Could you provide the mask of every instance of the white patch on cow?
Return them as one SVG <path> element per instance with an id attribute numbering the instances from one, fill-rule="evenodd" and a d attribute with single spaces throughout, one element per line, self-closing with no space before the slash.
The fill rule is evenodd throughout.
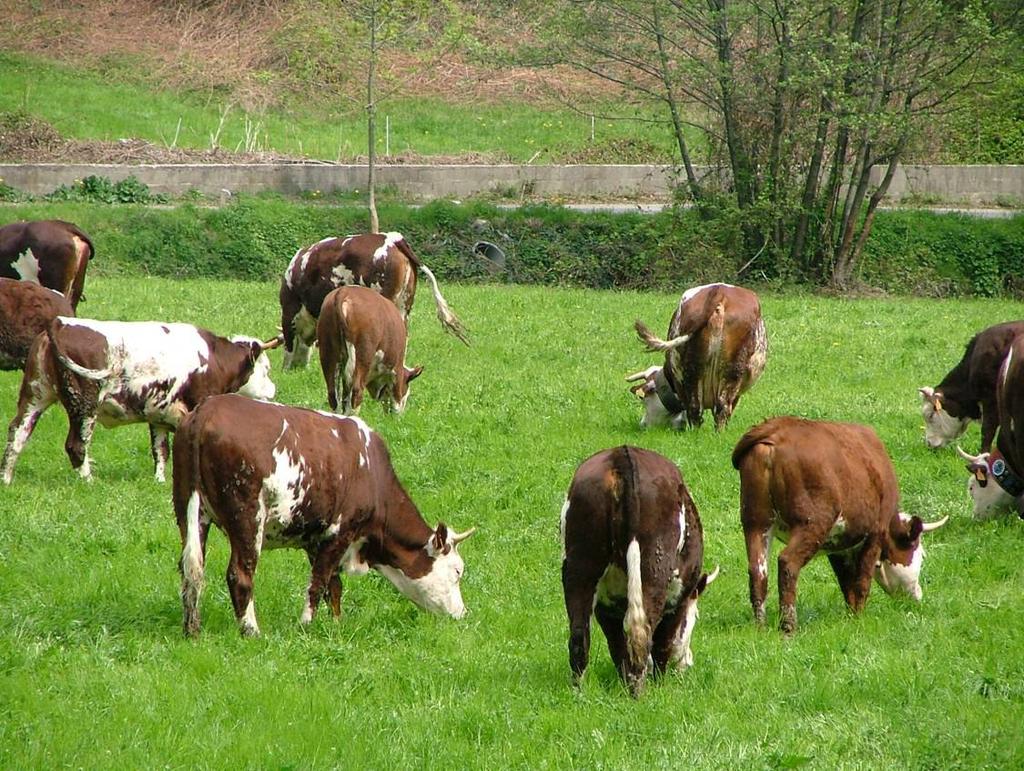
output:
<path id="1" fill-rule="evenodd" d="M 685 544 L 686 538 L 686 517 L 685 504 L 683 504 L 678 513 L 678 518 L 679 534 L 676 552 L 681 553 Z"/>
<path id="2" fill-rule="evenodd" d="M 437 614 L 447 614 L 455 618 L 462 618 L 466 612 L 459 585 L 464 569 L 464 562 L 454 547 L 446 554 L 439 554 L 434 560 L 430 572 L 419 578 L 411 579 L 400 570 L 386 565 L 378 565 L 377 568 L 401 593 L 423 609 Z"/>
<path id="3" fill-rule="evenodd" d="M 307 586 L 306 599 L 306 603 L 303 609 L 303 611 L 300 617 L 300 624 L 305 625 L 311 623 L 314 615 L 314 609 L 309 597 L 308 587 Z"/>
<path id="4" fill-rule="evenodd" d="M 680 301 L 680 307 L 699 293 L 707 289 L 722 286 L 720 287 L 733 288 L 733 285 L 725 283 L 714 283 L 710 284 L 693 287 L 684 291 Z"/>
<path id="5" fill-rule="evenodd" d="M 259 636 L 260 632 L 256 619 L 253 600 L 250 598 L 243 617 L 240 621 L 242 633 L 247 636 Z"/>
<path id="6" fill-rule="evenodd" d="M 885 591 L 889 594 L 904 593 L 916 600 L 920 601 L 922 596 L 922 590 L 920 586 L 919 579 L 924 557 L 924 549 L 923 545 L 919 539 L 917 546 L 913 551 L 909 565 L 903 565 L 886 560 L 882 560 L 876 565 L 875 578 Z M 905 524 L 911 518 L 901 511 L 899 515 Z"/>
<path id="7" fill-rule="evenodd" d="M 336 377 L 336 382 L 341 386 L 341 391 L 351 393 L 353 384 L 356 365 L 356 350 L 354 344 L 345 340 L 346 358 L 343 370 Z M 347 409 L 347 404 L 342 407 Z M 338 383 L 339 379 L 342 382 Z"/>
<path id="8" fill-rule="evenodd" d="M 836 549 L 842 544 L 847 528 L 847 522 L 841 513 L 837 518 L 825 539 L 822 545 L 823 550 L 828 551 Z"/>
<path id="9" fill-rule="evenodd" d="M 384 234 L 385 238 L 383 243 L 374 253 L 372 262 L 376 263 L 387 258 L 390 250 L 398 243 L 403 240 L 402 234 L 397 232 L 388 232 Z"/>
<path id="10" fill-rule="evenodd" d="M 762 543 L 762 548 L 755 567 L 756 576 L 760 579 L 765 579 L 768 574 L 768 562 L 773 538 L 776 531 L 775 526 L 769 528 L 761 535 Z"/>
<path id="11" fill-rule="evenodd" d="M 570 501 L 568 497 L 565 500 L 561 509 L 560 515 L 559 528 L 560 540 L 562 544 L 562 554 L 564 560 L 566 556 L 566 540 L 565 536 L 566 530 L 566 520 L 570 507 Z"/>
<path id="12" fill-rule="evenodd" d="M 679 569 L 675 568 L 667 585 L 665 604 L 665 608 L 675 608 L 678 604 L 681 598 L 682 594 L 683 585 L 679 575 Z"/>
<path id="13" fill-rule="evenodd" d="M 295 457 L 287 448 L 275 446 L 272 451 L 274 466 L 269 475 L 263 479 L 261 487 L 257 542 L 267 548 L 276 548 L 290 545 L 292 540 L 284 535 L 284 531 L 292 524 L 295 514 L 304 501 L 306 493 L 305 481 L 308 473 L 305 462 L 301 455 Z"/>
<path id="14" fill-rule="evenodd" d="M 921 412 L 925 423 L 925 442 L 931 448 L 936 449 L 946 446 L 965 433 L 970 423 L 970 418 L 956 418 L 943 409 L 936 409 L 933 400 L 923 393 L 921 394 L 922 402 Z M 938 395 L 941 404 L 941 391 Z"/>
<path id="15" fill-rule="evenodd" d="M 181 556 L 181 566 L 183 581 L 191 587 L 201 587 L 204 577 L 204 560 L 200 538 L 200 496 L 198 490 L 193 490 L 187 503 L 186 518 L 186 534 Z"/>
<path id="16" fill-rule="evenodd" d="M 358 283 L 355 278 L 355 273 L 343 264 L 338 264 L 332 270 L 332 282 L 335 286 L 348 285 L 354 285 Z"/>
<path id="17" fill-rule="evenodd" d="M 692 651 L 690 646 L 695 625 L 699 615 L 697 599 L 687 599 L 684 622 L 673 645 L 668 664 L 681 670 L 693 665 L 694 661 Z"/>
<path id="18" fill-rule="evenodd" d="M 359 466 L 362 468 L 368 466 L 368 454 L 372 435 L 372 431 L 368 425 L 361 419 L 355 416 L 347 416 L 345 419 L 354 423 L 363 441 L 363 446 L 359 452 Z"/>
<path id="19" fill-rule="evenodd" d="M 208 345 L 193 325 L 178 323 L 100 321 L 67 317 L 58 317 L 65 326 L 87 328 L 103 336 L 106 343 L 106 362 L 113 375 L 100 383 L 98 418 L 105 427 L 139 420 L 140 413 L 152 422 L 160 422 L 176 428 L 186 411 L 179 401 L 182 390 L 193 374 L 206 372 L 211 354 Z M 143 400 L 143 409 L 128 412 L 120 402 L 130 400 Z M 161 384 L 154 390 L 153 384 Z"/>
<path id="20" fill-rule="evenodd" d="M 284 280 L 286 285 L 289 289 L 293 289 L 293 275 L 296 271 L 296 266 L 298 261 L 305 250 L 300 247 L 290 261 L 285 271 Z M 299 270 L 304 270 L 305 264 L 305 260 Z M 306 261 L 308 261 L 308 252 L 306 255 Z"/>
<path id="21" fill-rule="evenodd" d="M 972 474 L 968 481 L 967 488 L 973 502 L 973 519 L 981 521 L 1012 511 L 1014 500 L 989 474 L 987 485 L 982 486 Z M 981 457 L 985 459 L 987 464 L 988 453 L 984 453 Z"/>
<path id="22" fill-rule="evenodd" d="M 349 575 L 364 575 L 369 571 L 370 565 L 360 557 L 360 551 L 366 542 L 366 538 L 360 538 L 349 545 L 342 557 L 341 562 L 341 567 L 344 572 Z"/>
<path id="23" fill-rule="evenodd" d="M 11 267 L 17 273 L 21 280 L 39 284 L 39 262 L 31 249 L 27 249 L 24 253 L 20 254 L 16 261 L 12 263 Z"/>

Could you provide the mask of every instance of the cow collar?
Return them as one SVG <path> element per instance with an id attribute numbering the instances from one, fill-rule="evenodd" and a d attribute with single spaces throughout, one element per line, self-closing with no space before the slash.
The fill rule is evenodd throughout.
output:
<path id="1" fill-rule="evenodd" d="M 992 452 L 987 460 L 989 471 L 1000 487 L 1012 497 L 1018 498 L 1024 494 L 1024 480 L 1012 470 L 1002 454 L 997 449 Z"/>
<path id="2" fill-rule="evenodd" d="M 663 406 L 672 414 L 678 414 L 684 412 L 684 407 L 677 397 L 674 390 L 665 373 L 665 369 L 663 368 L 655 371 L 653 379 L 656 392 Z"/>

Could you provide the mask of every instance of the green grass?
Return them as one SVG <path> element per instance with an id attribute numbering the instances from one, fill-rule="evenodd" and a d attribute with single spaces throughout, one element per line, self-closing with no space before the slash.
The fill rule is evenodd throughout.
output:
<path id="1" fill-rule="evenodd" d="M 113 79 L 22 55 L 0 52 L 0 111 L 23 111 L 49 121 L 66 137 L 109 140 L 133 136 L 169 146 L 178 132 L 177 146 L 209 149 L 227 104 L 211 97 L 150 90 L 121 76 Z M 567 109 L 544 110 L 522 103 L 455 105 L 421 97 L 383 101 L 379 107 L 378 152 L 385 153 L 385 116 L 391 119 L 391 154 L 448 155 L 492 153 L 499 157 L 507 155 L 513 162 L 544 162 L 590 146 L 591 119 Z M 366 152 L 366 120 L 358 106 L 345 102 L 312 109 L 246 114 L 239 108 L 229 110 L 217 143 L 226 150 L 246 149 L 246 120 L 251 128 L 259 121 L 257 148 L 330 160 L 347 160 Z M 652 146 L 660 154 L 650 162 L 670 161 L 674 154 L 668 128 L 647 122 L 596 120 L 595 141 L 600 144 L 632 139 Z M 599 116 L 608 110 L 607 104 L 593 105 Z"/>
<path id="2" fill-rule="evenodd" d="M 481 529 L 465 546 L 467 619 L 457 622 L 420 613 L 378 575 L 345 580 L 344 618 L 336 624 L 324 612 L 305 631 L 297 624 L 309 567 L 299 551 L 265 552 L 256 577 L 255 597 L 263 638 L 245 641 L 238 636 L 224 582 L 227 549 L 222 533 L 212 534 L 200 640 L 183 640 L 177 576 L 178 538 L 167 485 L 153 483 L 144 427 L 97 431 L 93 447 L 95 483 L 84 484 L 72 473 L 62 450 L 66 421 L 57 408 L 46 414 L 21 458 L 12 486 L 0 492 L 0 767 L 400 768 L 493 767 L 670 768 L 1012 768 L 1024 764 L 1020 727 L 1024 718 L 1024 570 L 1020 557 L 1021 521 L 972 522 L 963 466 L 952 451 L 932 452 L 924 447 L 916 387 L 939 382 L 973 331 L 1021 313 L 1020 304 L 998 301 L 842 300 L 796 295 L 762 297 L 771 348 L 766 372 L 722 434 L 638 429 L 639 408 L 622 376 L 652 362 L 629 330 L 636 316 L 663 329 L 678 295 L 448 284 L 445 295 L 474 334 L 471 349 L 442 334 L 423 294 L 413 314 L 409 363 L 426 365 L 405 414 L 395 420 L 370 403 L 362 414 L 387 439 L 397 471 L 427 520 Z M 816 560 L 800 575 L 799 632 L 789 641 L 779 636 L 773 574 L 768 629 L 756 630 L 751 620 L 731 448 L 747 426 L 780 412 L 875 425 L 896 464 L 905 509 L 931 519 L 951 514 L 950 524 L 927 537 L 922 604 L 888 598 L 877 586 L 860 617 L 847 613 L 826 561 Z M 579 692 L 570 687 L 559 571 L 558 514 L 571 474 L 585 456 L 621 442 L 652 448 L 679 462 L 704 522 L 707 566 L 722 564 L 722 575 L 704 597 L 694 638 L 695 668 L 655 684 L 635 703 L 619 684 L 595 623 L 589 672 Z M 277 324 L 275 284 L 95 277 L 82 315 L 195 321 L 223 332 L 271 333 Z M 326 398 L 318 369 L 282 373 L 273 353 L 281 401 L 323 408 Z M 1 420 L 11 417 L 19 376 L 0 373 Z M 973 426 L 963 446 L 976 447 L 979 433 Z"/>

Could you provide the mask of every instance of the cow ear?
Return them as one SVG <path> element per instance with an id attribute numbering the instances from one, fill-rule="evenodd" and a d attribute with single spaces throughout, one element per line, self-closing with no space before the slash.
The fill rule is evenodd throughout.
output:
<path id="1" fill-rule="evenodd" d="M 258 341 L 252 341 L 249 345 L 250 349 L 249 356 L 250 361 L 255 362 L 259 358 L 263 351 L 263 345 Z"/>
<path id="2" fill-rule="evenodd" d="M 923 521 L 920 517 L 915 515 L 910 520 L 908 524 L 908 533 L 909 537 L 912 542 L 918 540 L 923 531 L 924 527 Z"/>
<path id="3" fill-rule="evenodd" d="M 411 381 L 420 375 L 423 371 L 424 367 L 422 366 L 417 366 L 411 369 L 406 368 L 406 378 L 407 382 Z"/>
<path id="4" fill-rule="evenodd" d="M 447 527 L 443 522 L 439 522 L 436 529 L 428 542 L 428 552 L 434 557 L 448 552 L 451 548 L 449 541 L 449 535 Z"/>

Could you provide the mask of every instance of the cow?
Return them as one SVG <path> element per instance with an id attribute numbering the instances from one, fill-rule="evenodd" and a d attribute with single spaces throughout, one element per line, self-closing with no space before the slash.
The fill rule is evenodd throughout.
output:
<path id="1" fill-rule="evenodd" d="M 967 486 L 974 505 L 974 519 L 986 519 L 1013 507 L 1024 519 L 1024 429 L 1018 433 L 1018 427 L 1024 426 L 1024 336 L 1020 336 L 1012 342 L 997 375 L 995 392 L 999 423 L 994 450 L 972 456 L 958 447 L 958 451 L 968 462 L 967 468 L 971 475 Z"/>
<path id="2" fill-rule="evenodd" d="M 778 557 L 780 628 L 787 635 L 796 631 L 796 587 L 800 570 L 819 552 L 826 552 L 848 607 L 855 613 L 864 609 L 873 576 L 888 594 L 904 593 L 919 601 L 922 595 L 919 579 L 924 553 L 920 535 L 944 525 L 949 516 L 931 524 L 899 511 L 899 491 L 895 471 L 883 444 L 872 429 L 863 425 L 809 420 L 787 416 L 770 419 L 746 431 L 732 451 L 732 464 L 740 473 L 740 516 L 746 542 L 750 598 L 756 623 L 764 624 L 770 550 L 773 535 L 787 544 Z"/>
<path id="3" fill-rule="evenodd" d="M 231 547 L 226 581 L 242 636 L 259 635 L 253 601 L 253 577 L 262 548 L 299 548 L 307 552 L 312 572 L 301 617 L 302 624 L 312 622 L 321 598 L 328 603 L 334 617 L 340 617 L 342 588 L 338 569 L 354 575 L 377 569 L 403 594 L 424 610 L 460 619 L 466 612 L 459 585 L 465 567 L 457 546 L 474 532 L 457 533 L 442 523 L 431 529 L 398 480 L 383 440 L 360 419 L 248 399 L 235 394 L 208 397 L 181 423 L 173 449 L 173 501 L 182 543 L 181 563 L 184 634 L 195 637 L 200 631 L 199 600 L 204 580 L 206 540 L 211 523 L 225 533 Z"/>
<path id="4" fill-rule="evenodd" d="M 59 220 L 39 220 L 12 223 L 0 228 L 0 277 L 33 282 L 62 293 L 69 301 L 75 313 L 83 295 L 86 268 L 95 254 L 91 240 L 77 225 Z"/>
<path id="5" fill-rule="evenodd" d="M 96 421 L 109 427 L 139 422 L 149 423 L 156 478 L 160 482 L 165 481 L 164 467 L 169 454 L 168 432 L 175 430 L 183 417 L 208 395 L 237 391 L 257 398 L 272 399 L 276 390 L 269 376 L 270 362 L 264 352 L 280 344 L 279 337 L 264 343 L 249 337 L 224 338 L 207 330 L 184 323 L 99 321 L 58 316 L 31 345 L 22 380 L 16 414 L 9 425 L 7 443 L 0 472 L 4 483 L 11 484 L 16 461 L 42 413 L 59 399 L 68 415 L 69 427 L 65 448 L 72 465 L 84 479 L 91 480 L 91 464 L 88 451 Z"/>
<path id="6" fill-rule="evenodd" d="M 400 232 L 387 232 L 327 238 L 297 251 L 284 273 L 279 294 L 285 350 L 284 367 L 303 367 L 308 364 L 310 349 L 315 341 L 316 322 L 326 295 L 339 286 L 359 284 L 374 289 L 395 304 L 406 323 L 412 308 L 419 270 L 430 280 L 439 319 L 443 327 L 468 346 L 467 332 L 461 322 L 449 308 L 439 289 L 435 276 L 416 256 Z"/>
<path id="7" fill-rule="evenodd" d="M 63 294 L 34 283 L 0 277 L 0 370 L 23 370 L 31 342 L 59 315 L 74 316 L 74 309 Z"/>
<path id="8" fill-rule="evenodd" d="M 999 423 L 996 394 L 996 381 L 1000 367 L 1012 342 L 1024 331 L 1024 321 L 1013 321 L 992 326 L 975 335 L 968 343 L 961 361 L 949 372 L 937 386 L 918 388 L 922 401 L 922 413 L 925 423 L 925 441 L 928 446 L 935 449 L 948 445 L 964 433 L 972 420 L 981 420 L 981 453 L 989 452 Z"/>
<path id="9" fill-rule="evenodd" d="M 383 403 L 390 412 L 402 412 L 406 406 L 409 382 L 422 372 L 423 367 L 409 368 L 405 366 L 407 335 L 405 324 L 395 305 L 373 290 L 360 286 L 343 286 L 331 292 L 324 301 L 317 324 L 317 340 L 321 365 L 327 388 L 328 401 L 332 410 L 337 411 L 340 402 L 346 415 L 357 413 L 362 403 L 364 389 L 368 388 L 372 396 Z"/>
<path id="10" fill-rule="evenodd" d="M 697 600 L 719 572 L 703 573 L 703 531 L 696 507 L 676 465 L 655 452 L 627 445 L 597 452 L 582 463 L 574 474 L 561 515 L 560 527 L 563 544 L 562 580 L 569 625 L 569 662 L 574 684 L 578 684 L 586 669 L 589 657 L 591 612 L 604 632 L 613 664 L 635 698 L 642 693 L 650 661 L 655 673 L 661 674 L 671 665 L 682 669 L 693 664 L 690 642 L 697 617 Z"/>
<path id="11" fill-rule="evenodd" d="M 766 362 L 767 340 L 758 297 L 751 290 L 721 283 L 691 288 L 684 292 L 670 322 L 667 340 L 658 339 L 642 321 L 636 319 L 635 330 L 650 352 L 665 352 L 665 365 L 650 367 L 627 377 L 628 382 L 640 382 L 631 389 L 646 404 L 641 426 L 647 427 L 668 424 L 677 429 L 701 426 L 704 410 L 712 410 L 716 430 L 722 430 L 728 422 L 740 398 L 760 377 Z"/>

